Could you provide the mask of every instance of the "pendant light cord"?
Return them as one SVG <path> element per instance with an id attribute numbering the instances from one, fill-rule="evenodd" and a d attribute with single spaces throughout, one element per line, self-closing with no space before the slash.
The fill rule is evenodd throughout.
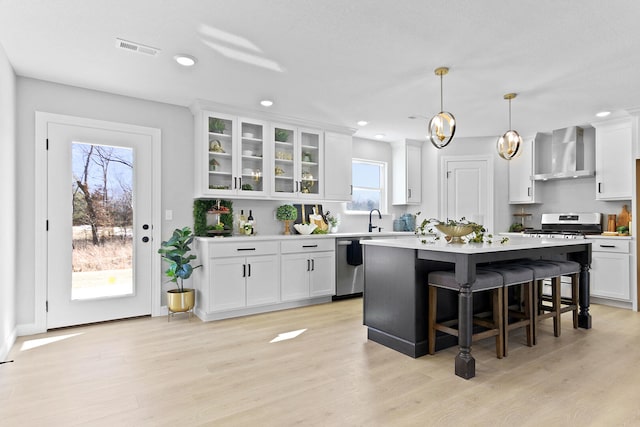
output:
<path id="1" fill-rule="evenodd" d="M 439 111 L 444 111 L 443 104 L 443 74 L 440 74 L 441 82 L 441 110 Z"/>
<path id="2" fill-rule="evenodd" d="M 511 99 L 507 100 L 509 101 L 509 130 L 511 130 L 512 129 L 511 124 Z"/>

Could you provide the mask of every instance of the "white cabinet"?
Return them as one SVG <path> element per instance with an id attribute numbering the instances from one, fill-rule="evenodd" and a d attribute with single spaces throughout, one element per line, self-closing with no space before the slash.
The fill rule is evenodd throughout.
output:
<path id="1" fill-rule="evenodd" d="M 509 204 L 520 204 L 539 203 L 535 186 L 535 182 L 532 178 L 535 170 L 535 145 L 536 143 L 534 138 L 525 139 L 521 148 L 521 155 L 509 161 Z"/>
<path id="2" fill-rule="evenodd" d="M 630 117 L 592 124 L 596 130 L 596 200 L 632 200 L 633 188 L 633 159 L 632 122 Z"/>
<path id="3" fill-rule="evenodd" d="M 630 240 L 606 239 L 588 239 L 592 244 L 592 260 L 590 272 L 590 295 L 592 296 L 618 300 L 630 301 Z"/>
<path id="4" fill-rule="evenodd" d="M 255 242 L 231 242 L 209 243 L 206 247 L 206 252 L 201 251 L 208 261 L 204 266 L 208 274 L 207 286 L 199 286 L 201 293 L 200 297 L 204 299 L 202 311 L 207 312 L 218 312 L 275 303 L 279 302 L 279 282 L 278 243 L 274 241 L 267 241 Z"/>
<path id="5" fill-rule="evenodd" d="M 269 164 L 270 154 L 269 145 L 266 139 L 268 126 L 262 121 L 219 113 L 203 111 L 196 123 L 196 140 L 200 142 L 196 146 L 195 154 L 196 192 L 198 196 L 243 197 L 257 198 L 266 196 L 269 192 L 265 185 L 270 181 L 264 179 L 265 171 Z"/>
<path id="6" fill-rule="evenodd" d="M 293 241 L 283 241 L 281 245 L 281 297 L 283 301 L 291 301 L 314 297 L 335 295 L 335 243 L 333 239 L 300 239 Z"/>
<path id="7" fill-rule="evenodd" d="M 392 190 L 393 188 L 392 205 L 412 205 L 421 203 L 421 195 L 422 191 L 421 180 L 421 149 L 423 142 L 406 139 L 402 141 L 392 143 L 392 155 L 393 175 Z"/>
<path id="8" fill-rule="evenodd" d="M 272 183 L 272 196 L 279 198 L 311 198 L 317 200 L 323 198 L 324 158 L 323 133 L 319 130 L 300 128 L 283 124 L 272 124 L 272 150 L 274 154 L 271 171 Z"/>
<path id="9" fill-rule="evenodd" d="M 352 136 L 347 134 L 343 134 L 332 132 L 325 132 L 324 137 L 324 200 L 333 201 L 351 201 L 352 189 L 352 159 L 353 155 Z"/>

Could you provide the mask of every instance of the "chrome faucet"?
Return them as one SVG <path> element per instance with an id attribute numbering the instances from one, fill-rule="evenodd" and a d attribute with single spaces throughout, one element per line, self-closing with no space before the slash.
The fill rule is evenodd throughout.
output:
<path id="1" fill-rule="evenodd" d="M 372 232 L 374 228 L 378 228 L 378 226 L 373 226 L 372 223 L 372 213 L 375 211 L 377 211 L 379 216 L 379 219 L 383 219 L 382 218 L 380 211 L 377 209 L 372 209 L 369 214 L 369 220 L 368 231 L 371 232 Z"/>

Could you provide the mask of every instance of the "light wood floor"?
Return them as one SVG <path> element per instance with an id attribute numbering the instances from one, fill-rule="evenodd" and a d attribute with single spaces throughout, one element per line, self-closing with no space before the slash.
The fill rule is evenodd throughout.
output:
<path id="1" fill-rule="evenodd" d="M 167 322 L 167 318 L 144 318 L 59 330 L 36 336 L 20 337 L 8 357 L 16 361 L 0 365 L 0 426 L 196 426 L 200 425 L 231 426 L 419 426 L 530 426 L 551 425 L 602 426 L 640 426 L 640 313 L 593 305 L 593 330 L 572 330 L 569 313 L 565 314 L 562 337 L 554 339 L 550 322 L 544 324 L 536 348 L 525 347 L 523 334 L 513 334 L 507 359 L 496 360 L 492 339 L 474 345 L 477 377 L 466 381 L 453 374 L 453 359 L 458 350 L 453 348 L 415 360 L 366 339 L 366 330 L 362 323 L 362 299 L 358 299 L 255 316 L 207 323 L 184 317 Z M 295 339 L 270 343 L 278 334 L 301 329 L 307 330 Z M 22 346 L 50 337 L 60 340 L 24 351 Z"/>

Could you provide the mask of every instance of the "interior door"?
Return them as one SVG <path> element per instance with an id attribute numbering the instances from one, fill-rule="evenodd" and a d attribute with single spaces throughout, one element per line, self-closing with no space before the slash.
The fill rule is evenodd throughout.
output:
<path id="1" fill-rule="evenodd" d="M 448 159 L 444 161 L 445 177 L 442 220 L 459 220 L 464 217 L 468 220 L 484 225 L 490 231 L 493 227 L 493 213 L 492 190 L 488 173 L 489 169 L 489 161 L 481 159 Z"/>
<path id="2" fill-rule="evenodd" d="M 47 329 L 150 314 L 151 308 L 152 246 L 151 242 L 152 218 L 152 147 L 150 135 L 85 126 L 48 122 L 47 127 L 48 150 L 47 155 L 47 213 L 48 221 L 47 244 Z"/>

